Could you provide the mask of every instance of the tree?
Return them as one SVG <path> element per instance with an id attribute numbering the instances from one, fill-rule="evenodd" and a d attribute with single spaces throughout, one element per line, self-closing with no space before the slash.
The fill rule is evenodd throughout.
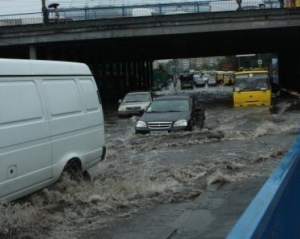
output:
<path id="1" fill-rule="evenodd" d="M 231 67 L 232 68 L 227 70 L 237 70 L 238 66 L 238 64 L 236 56 L 225 56 L 225 57 L 218 61 L 218 63 L 216 65 L 216 69 L 219 70 L 224 70 L 223 68 L 224 64 L 230 65 Z"/>

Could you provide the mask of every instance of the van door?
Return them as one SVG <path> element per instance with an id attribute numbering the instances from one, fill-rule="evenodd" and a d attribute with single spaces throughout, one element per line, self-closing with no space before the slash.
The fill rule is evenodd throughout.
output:
<path id="1" fill-rule="evenodd" d="M 48 106 L 50 120 L 49 120 L 51 135 L 54 169 L 54 175 L 55 179 L 58 177 L 69 159 L 75 158 L 80 159 L 82 165 L 82 169 L 85 170 L 99 162 L 100 162 L 104 144 L 104 125 L 102 108 L 100 107 L 96 88 L 92 79 L 79 79 L 64 77 L 54 79 L 47 79 L 43 80 L 43 88 L 45 92 L 46 101 Z"/>
<path id="2" fill-rule="evenodd" d="M 8 78 L 0 80 L 0 200 L 12 200 L 34 191 L 43 187 L 51 182 L 52 174 L 52 160 L 50 140 L 50 131 L 48 122 L 45 116 L 44 104 L 41 96 L 38 90 L 37 82 L 33 80 L 9 79 Z"/>

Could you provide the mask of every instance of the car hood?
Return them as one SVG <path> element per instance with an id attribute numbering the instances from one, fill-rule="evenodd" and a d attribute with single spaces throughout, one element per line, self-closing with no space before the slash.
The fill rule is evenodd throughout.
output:
<path id="1" fill-rule="evenodd" d="M 132 107 L 139 106 L 143 108 L 143 107 L 147 107 L 151 102 L 150 101 L 148 102 L 125 102 L 127 103 L 123 102 L 122 102 L 120 106 L 127 107 Z"/>
<path id="2" fill-rule="evenodd" d="M 144 113 L 140 120 L 146 122 L 174 122 L 178 120 L 184 119 L 188 120 L 190 116 L 191 112 L 189 111 L 185 112 L 171 112 L 153 113 Z"/>
<path id="3" fill-rule="evenodd" d="M 195 82 L 200 83 L 205 83 L 205 80 L 203 79 L 195 79 Z"/>

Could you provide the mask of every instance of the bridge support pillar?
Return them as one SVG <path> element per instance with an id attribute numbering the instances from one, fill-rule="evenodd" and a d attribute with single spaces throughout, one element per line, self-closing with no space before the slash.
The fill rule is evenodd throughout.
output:
<path id="1" fill-rule="evenodd" d="M 121 69 L 122 73 L 122 81 L 123 81 L 122 83 L 124 87 L 123 88 L 123 94 L 128 91 L 129 86 L 128 88 L 129 83 L 128 76 L 129 78 L 128 69 L 129 69 L 128 64 L 127 62 L 122 62 L 121 65 L 122 65 Z"/>
<path id="2" fill-rule="evenodd" d="M 148 85 L 150 89 L 153 85 L 153 80 L 152 82 L 153 76 L 153 62 L 151 61 L 147 61 L 147 75 Z"/>
<path id="3" fill-rule="evenodd" d="M 151 86 L 151 78 L 152 80 L 151 73 L 152 71 L 151 66 L 152 66 L 150 62 L 148 61 L 138 61 L 135 63 L 137 67 L 136 76 L 136 85 L 137 89 L 142 90 L 149 90 Z"/>
<path id="4" fill-rule="evenodd" d="M 300 50 L 293 49 L 293 51 L 284 52 L 279 52 L 278 57 L 278 62 L 279 82 L 283 88 L 285 88 L 296 91 L 300 91 Z"/>
<path id="5" fill-rule="evenodd" d="M 30 46 L 29 47 L 29 55 L 30 59 L 37 59 L 37 55 L 36 48 L 32 45 Z"/>

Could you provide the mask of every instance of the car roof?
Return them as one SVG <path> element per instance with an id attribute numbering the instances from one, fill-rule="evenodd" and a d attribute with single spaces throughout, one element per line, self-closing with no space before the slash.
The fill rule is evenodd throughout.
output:
<path id="1" fill-rule="evenodd" d="M 152 92 L 146 91 L 134 91 L 126 93 L 129 94 L 136 94 L 145 93 L 149 94 Z"/>
<path id="2" fill-rule="evenodd" d="M 161 96 L 156 98 L 155 100 L 176 100 L 187 99 L 185 100 L 191 99 L 191 96 L 185 95 L 168 95 L 164 96 Z"/>
<path id="3" fill-rule="evenodd" d="M 256 70 L 258 71 L 255 70 L 253 71 L 244 71 L 236 72 L 235 75 L 239 75 L 252 74 L 266 74 L 269 72 L 262 70 Z"/>
<path id="4" fill-rule="evenodd" d="M 146 94 L 153 95 L 153 93 L 149 91 L 135 91 L 133 92 L 129 92 L 125 94 L 125 96 L 128 95 L 133 95 L 142 94 Z"/>

